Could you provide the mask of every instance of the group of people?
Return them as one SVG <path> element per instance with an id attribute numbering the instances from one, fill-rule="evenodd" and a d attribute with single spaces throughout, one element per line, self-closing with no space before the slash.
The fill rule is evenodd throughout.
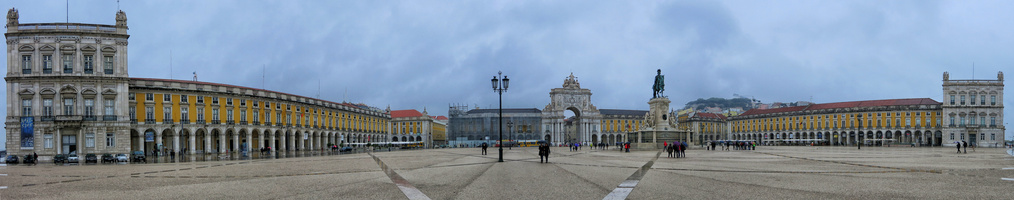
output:
<path id="1" fill-rule="evenodd" d="M 969 145 L 967 142 L 963 141 L 959 142 L 955 142 L 956 144 L 957 149 L 957 153 L 967 153 L 967 148 Z M 975 144 L 971 145 L 973 149 L 973 153 L 975 150 Z M 963 150 L 964 147 L 964 152 Z"/>
<path id="2" fill-rule="evenodd" d="M 685 150 L 686 150 L 688 146 L 686 142 L 674 141 L 676 142 L 670 143 L 664 143 L 665 150 L 668 152 L 668 157 L 673 158 L 681 158 L 686 156 L 685 154 Z"/>
<path id="3" fill-rule="evenodd" d="M 724 152 L 730 150 L 730 147 L 736 150 L 756 150 L 757 143 L 753 142 L 745 142 L 741 141 L 729 142 L 718 142 L 712 141 L 705 145 L 707 148 L 707 150 L 716 150 L 716 146 L 723 148 Z"/>

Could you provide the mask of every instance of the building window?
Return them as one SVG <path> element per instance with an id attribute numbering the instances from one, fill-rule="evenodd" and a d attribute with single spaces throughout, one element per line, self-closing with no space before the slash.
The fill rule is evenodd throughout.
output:
<path id="1" fill-rule="evenodd" d="M 960 135 L 960 138 L 963 142 L 965 139 L 965 134 L 958 134 Z"/>
<path id="2" fill-rule="evenodd" d="M 22 102 L 22 116 L 32 116 L 32 100 L 30 99 L 23 99 Z"/>
<path id="3" fill-rule="evenodd" d="M 266 123 L 270 123 L 271 121 L 271 114 L 270 116 L 269 111 L 266 110 L 263 115 L 265 116 L 263 116 L 264 118 L 264 122 Z"/>
<path id="4" fill-rule="evenodd" d="M 954 133 L 950 133 L 950 140 L 954 140 L 955 136 L 954 138 Z"/>
<path id="5" fill-rule="evenodd" d="M 996 105 L 996 97 L 995 95 L 991 95 L 991 105 Z"/>
<path id="6" fill-rule="evenodd" d="M 981 126 L 985 126 L 986 125 L 986 121 L 984 115 L 982 118 L 981 116 L 979 121 Z"/>
<path id="7" fill-rule="evenodd" d="M 94 148 L 95 146 L 95 134 L 93 133 L 86 133 L 85 136 L 85 147 L 90 148 Z"/>
<path id="8" fill-rule="evenodd" d="M 53 100 L 51 99 L 43 99 L 43 101 L 44 111 L 43 116 L 53 116 Z"/>
<path id="9" fill-rule="evenodd" d="M 52 56 L 53 55 L 43 55 L 43 73 L 46 74 L 51 74 L 53 69 Z"/>
<path id="10" fill-rule="evenodd" d="M 950 104 L 953 105 L 955 104 L 955 95 L 950 95 Z"/>
<path id="11" fill-rule="evenodd" d="M 67 115 L 74 115 L 74 106 L 75 102 L 73 98 L 65 98 L 64 101 L 64 107 L 63 109 L 64 113 L 62 114 Z"/>
<path id="12" fill-rule="evenodd" d="M 63 63 L 63 73 L 72 73 L 73 71 L 73 55 L 71 54 L 64 54 L 62 59 Z"/>
<path id="13" fill-rule="evenodd" d="M 212 113 L 213 117 L 212 115 L 212 120 L 220 120 L 219 109 L 217 108 L 213 108 L 212 111 L 213 111 Z"/>
<path id="14" fill-rule="evenodd" d="M 985 95 L 981 95 L 980 101 L 980 105 L 986 105 L 986 97 Z"/>
<path id="15" fill-rule="evenodd" d="M 135 120 L 137 119 L 136 116 L 136 108 L 137 107 L 131 106 L 129 108 L 129 115 L 131 116 L 129 116 L 131 120 Z"/>
<path id="16" fill-rule="evenodd" d="M 107 74 L 113 74 L 114 70 L 113 69 L 113 56 L 104 56 L 104 73 Z"/>
<path id="17" fill-rule="evenodd" d="M 952 116 L 949 118 L 950 122 L 949 120 L 950 124 L 949 122 L 950 125 L 955 125 L 955 117 Z"/>
<path id="18" fill-rule="evenodd" d="M 145 100 L 148 101 L 154 101 L 154 97 L 153 93 L 145 93 Z"/>
<path id="19" fill-rule="evenodd" d="M 970 95 L 970 103 L 971 105 L 975 105 L 976 97 L 976 95 Z"/>
<path id="20" fill-rule="evenodd" d="M 164 94 L 163 97 L 163 101 L 166 102 L 171 102 L 172 98 L 171 100 L 171 95 L 169 94 Z"/>
<path id="21" fill-rule="evenodd" d="M 94 116 L 94 100 L 92 99 L 85 99 L 84 102 L 84 115 L 87 116 Z"/>
<path id="22" fill-rule="evenodd" d="M 965 117 L 963 116 L 961 117 L 960 118 L 959 125 L 964 126 L 965 124 Z"/>
<path id="23" fill-rule="evenodd" d="M 164 107 L 164 113 L 163 111 L 164 117 L 163 121 L 172 121 L 172 111 L 171 107 Z"/>
<path id="24" fill-rule="evenodd" d="M 115 147 L 115 135 L 112 133 L 107 133 L 106 136 L 106 147 Z"/>
<path id="25" fill-rule="evenodd" d="M 93 55 L 86 55 L 85 54 L 83 63 L 84 67 L 84 72 L 87 74 L 92 74 L 93 72 Z"/>
<path id="26" fill-rule="evenodd" d="M 217 97 L 213 97 L 212 100 L 212 104 L 217 104 L 215 105 L 219 104 L 219 98 Z"/>
<path id="27" fill-rule="evenodd" d="M 960 105 L 965 105 L 965 95 L 961 95 L 960 98 Z"/>
<path id="28" fill-rule="evenodd" d="M 182 107 L 181 110 L 181 116 L 180 118 L 182 122 L 187 123 L 189 122 L 188 108 L 186 107 Z"/>
<path id="29" fill-rule="evenodd" d="M 231 98 L 227 98 L 227 105 L 231 105 L 229 106 L 233 105 L 233 99 Z"/>
<path id="30" fill-rule="evenodd" d="M 199 104 L 203 104 L 204 102 L 204 97 L 202 96 L 197 96 L 197 103 Z"/>
<path id="31" fill-rule="evenodd" d="M 259 111 L 257 110 L 253 110 L 253 118 L 254 116 L 253 121 L 255 122 L 259 122 L 260 114 L 259 116 Z M 245 113 L 244 116 L 245 118 Z"/>
<path id="32" fill-rule="evenodd" d="M 975 122 L 976 118 L 973 116 L 974 117 L 970 117 L 969 122 L 970 125 L 974 125 L 976 124 Z"/>
<path id="33" fill-rule="evenodd" d="M 980 133 L 980 140 L 985 140 L 985 134 L 984 133 Z"/>
<path id="34" fill-rule="evenodd" d="M 197 121 L 202 122 L 204 122 L 205 121 L 203 109 L 199 108 L 197 109 L 196 110 L 197 117 Z"/>
<path id="35" fill-rule="evenodd" d="M 144 121 L 154 121 L 154 110 L 153 106 L 147 106 L 146 108 L 145 106 L 146 112 L 146 120 Z"/>
<path id="36" fill-rule="evenodd" d="M 996 126 L 996 117 L 990 117 L 990 125 L 992 126 Z"/>
<path id="37" fill-rule="evenodd" d="M 241 110 L 240 114 L 241 118 L 241 121 L 247 121 L 247 113 L 245 109 Z"/>
<path id="38" fill-rule="evenodd" d="M 135 100 L 135 94 L 133 93 L 129 93 L 128 98 L 128 100 L 133 101 Z"/>
<path id="39" fill-rule="evenodd" d="M 115 115 L 114 112 L 114 105 L 115 103 L 113 99 L 105 99 L 104 104 L 104 115 L 111 116 Z"/>
<path id="40" fill-rule="evenodd" d="M 995 138 L 996 134 L 994 133 L 992 133 L 991 136 L 991 140 L 997 140 Z"/>
<path id="41" fill-rule="evenodd" d="M 31 59 L 31 55 L 23 55 L 22 58 L 22 73 L 25 74 L 30 74 L 31 72 L 31 63 L 32 65 Z"/>
<path id="42" fill-rule="evenodd" d="M 54 142 L 53 138 L 53 134 L 44 134 L 44 148 L 48 149 L 53 148 L 53 142 Z"/>
<path id="43" fill-rule="evenodd" d="M 186 95 L 181 95 L 180 102 L 183 103 L 188 103 L 188 96 Z"/>

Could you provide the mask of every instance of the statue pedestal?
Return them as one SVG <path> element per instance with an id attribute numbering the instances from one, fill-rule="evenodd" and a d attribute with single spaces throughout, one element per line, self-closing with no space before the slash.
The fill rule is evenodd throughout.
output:
<path id="1" fill-rule="evenodd" d="M 659 97 L 657 98 L 652 98 L 648 103 L 650 107 L 649 112 L 646 114 L 645 121 L 646 126 L 628 136 L 632 148 L 642 150 L 653 150 L 662 148 L 664 143 L 671 143 L 674 141 L 683 141 L 687 142 L 689 138 L 686 131 L 678 131 L 676 127 L 676 121 L 669 111 L 669 104 L 672 102 L 666 97 Z"/>

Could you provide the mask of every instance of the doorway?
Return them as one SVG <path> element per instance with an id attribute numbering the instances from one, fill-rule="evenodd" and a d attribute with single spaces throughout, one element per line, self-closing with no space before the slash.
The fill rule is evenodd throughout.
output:
<path id="1" fill-rule="evenodd" d="M 64 137 L 63 135 L 61 139 L 62 143 L 62 152 L 65 152 L 69 154 L 76 154 L 77 152 L 77 139 L 76 135 L 65 135 Z"/>

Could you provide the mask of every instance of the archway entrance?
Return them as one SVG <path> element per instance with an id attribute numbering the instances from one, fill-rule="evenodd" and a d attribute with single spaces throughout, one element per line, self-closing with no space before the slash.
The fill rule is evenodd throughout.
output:
<path id="1" fill-rule="evenodd" d="M 547 142 L 552 144 L 573 143 L 582 143 L 587 144 L 593 142 L 592 135 L 600 136 L 599 129 L 601 116 L 599 110 L 590 102 L 591 96 L 591 90 L 580 88 L 580 84 L 575 76 L 572 74 L 564 80 L 563 88 L 553 88 L 550 93 L 551 101 L 542 112 L 542 125 L 544 128 Z M 597 137 L 595 141 L 599 141 Z"/>

